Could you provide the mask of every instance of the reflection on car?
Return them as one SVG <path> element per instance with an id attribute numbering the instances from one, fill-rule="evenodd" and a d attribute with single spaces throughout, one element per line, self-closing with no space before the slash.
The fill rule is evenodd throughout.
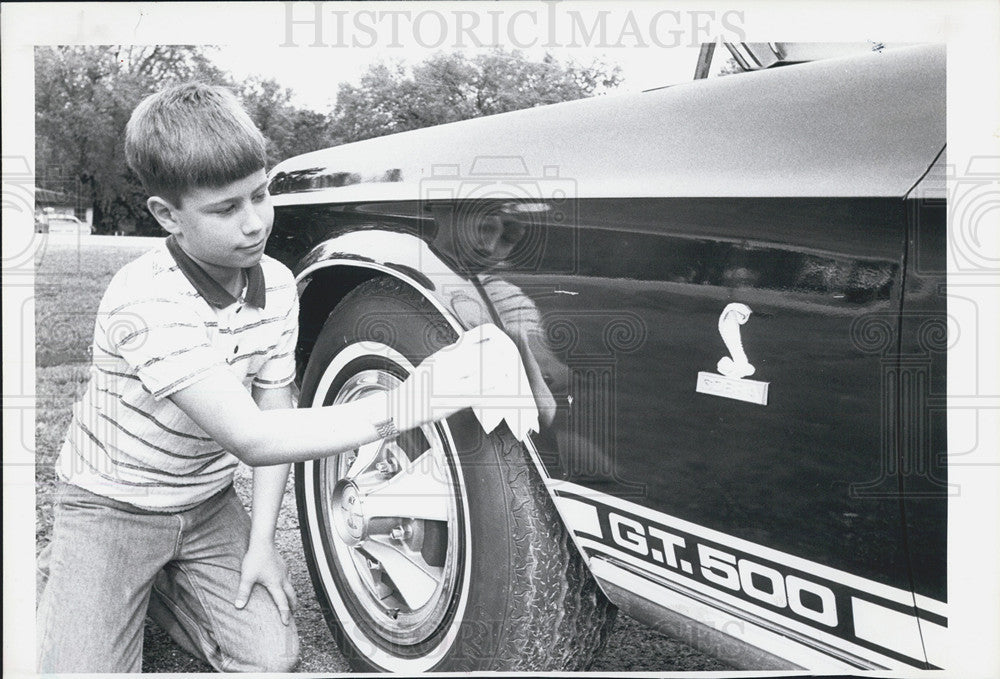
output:
<path id="1" fill-rule="evenodd" d="M 632 95 L 610 96 L 487 117 L 326 149 L 283 161 L 270 174 L 276 221 L 268 252 L 294 268 L 300 286 L 300 403 L 305 407 L 346 401 L 391 388 L 415 365 L 469 327 L 494 322 L 517 342 L 540 415 L 541 431 L 520 442 L 504 429 L 486 436 L 468 412 L 338 458 L 298 465 L 295 480 L 306 561 L 333 635 L 355 669 L 376 671 L 583 670 L 605 642 L 618 610 L 740 667 L 826 671 L 941 667 L 947 628 L 945 358 L 944 48 L 933 46 L 887 47 L 808 61 L 809 47 L 749 43 L 732 48 L 749 72 Z"/>

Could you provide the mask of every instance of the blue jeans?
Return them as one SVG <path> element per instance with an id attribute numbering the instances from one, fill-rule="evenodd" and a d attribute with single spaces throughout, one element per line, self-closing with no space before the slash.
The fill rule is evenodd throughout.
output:
<path id="1" fill-rule="evenodd" d="M 59 484 L 52 540 L 39 558 L 40 595 L 37 614 L 38 671 L 43 672 L 141 672 L 143 625 L 146 613 L 184 649 L 222 671 L 288 672 L 297 664 L 298 638 L 294 623 L 282 625 L 278 610 L 266 589 L 257 585 L 244 609 L 234 607 L 242 560 L 248 545 L 250 520 L 231 486 L 191 510 L 177 513 L 154 513 L 91 493 L 71 484 Z"/>

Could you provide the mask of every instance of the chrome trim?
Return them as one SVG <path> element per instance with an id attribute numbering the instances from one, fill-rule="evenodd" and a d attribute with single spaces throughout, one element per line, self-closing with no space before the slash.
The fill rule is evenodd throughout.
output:
<path id="1" fill-rule="evenodd" d="M 703 43 L 701 46 L 694 76 L 694 80 L 704 79 L 708 77 L 716 47 L 716 43 L 712 42 L 710 43 Z"/>
<path id="2" fill-rule="evenodd" d="M 591 570 L 610 600 L 628 614 L 651 627 L 742 669 L 771 670 L 801 670 L 807 667 L 791 660 L 792 656 L 821 656 L 830 669 L 889 669 L 833 646 L 809 638 L 784 627 L 709 598 L 680 584 L 661 579 L 610 556 L 592 555 Z M 664 605 L 661 597 L 653 598 L 653 592 L 644 597 L 638 588 L 625 588 L 614 581 L 621 571 L 644 580 L 652 587 L 671 592 L 696 602 L 701 607 L 709 607 L 724 615 L 740 620 L 771 636 L 773 645 L 784 645 L 788 651 L 780 654 L 770 652 Z M 809 662 L 808 670 L 828 669 Z"/>

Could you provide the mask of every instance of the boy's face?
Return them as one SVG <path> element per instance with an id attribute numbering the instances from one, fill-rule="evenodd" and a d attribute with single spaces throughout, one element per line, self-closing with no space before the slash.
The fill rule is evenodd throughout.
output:
<path id="1" fill-rule="evenodd" d="M 203 265 L 210 274 L 225 274 L 232 270 L 254 266 L 260 260 L 273 223 L 273 209 L 267 189 L 268 180 L 262 169 L 252 174 L 222 187 L 197 187 L 188 190 L 182 195 L 180 207 L 169 203 L 172 224 L 168 225 L 161 222 L 177 239 L 178 243 L 187 254 Z"/>

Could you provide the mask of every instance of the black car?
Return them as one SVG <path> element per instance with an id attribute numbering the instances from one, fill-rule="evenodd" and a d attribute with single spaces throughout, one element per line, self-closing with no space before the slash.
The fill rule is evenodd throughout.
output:
<path id="1" fill-rule="evenodd" d="M 518 344 L 540 418 L 540 431 L 521 442 L 504 426 L 487 436 L 470 412 L 337 458 L 297 465 L 295 481 L 307 563 L 332 632 L 355 669 L 425 671 L 581 669 L 606 640 L 617 609 L 743 668 L 837 670 L 940 667 L 946 626 L 945 205 L 942 195 L 945 136 L 945 50 L 936 46 L 867 49 L 855 56 L 806 61 L 791 45 L 737 45 L 732 52 L 748 72 L 632 95 L 608 96 L 460 122 L 317 151 L 282 162 L 270 174 L 276 221 L 268 252 L 295 269 L 300 290 L 300 406 L 347 401 L 398 384 L 412 367 L 470 327 L 495 322 Z"/>

